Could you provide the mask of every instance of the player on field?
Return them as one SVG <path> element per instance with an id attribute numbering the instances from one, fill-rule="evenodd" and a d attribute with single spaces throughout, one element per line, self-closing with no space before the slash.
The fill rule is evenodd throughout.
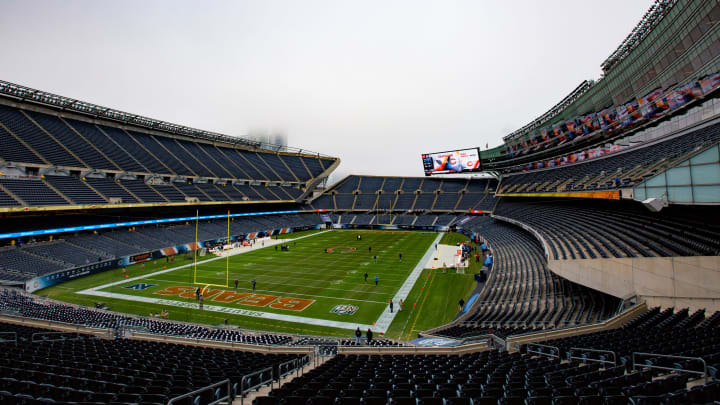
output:
<path id="1" fill-rule="evenodd" d="M 251 281 L 252 285 L 252 291 L 254 292 L 256 289 L 256 280 L 254 279 Z"/>
<path id="2" fill-rule="evenodd" d="M 379 276 L 376 275 L 374 278 L 375 284 L 377 287 L 379 280 Z"/>
<path id="3" fill-rule="evenodd" d="M 402 253 L 399 253 L 399 261 L 402 261 Z"/>
<path id="4" fill-rule="evenodd" d="M 240 281 L 236 279 L 234 280 L 235 290 L 237 290 L 239 282 Z"/>
<path id="5" fill-rule="evenodd" d="M 364 280 L 366 283 L 368 278 L 368 274 L 366 271 L 364 274 Z"/>

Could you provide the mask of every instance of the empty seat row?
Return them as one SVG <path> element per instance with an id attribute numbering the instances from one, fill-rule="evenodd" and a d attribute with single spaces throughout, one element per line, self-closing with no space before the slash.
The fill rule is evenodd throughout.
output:
<path id="1" fill-rule="evenodd" d="M 178 139 L 172 137 L 146 133 L 142 129 L 126 130 L 111 125 L 93 124 L 79 120 L 7 106 L 0 106 L 0 123 L 8 129 L 0 128 L 0 139 L 5 147 L 0 150 L 0 158 L 17 163 L 50 165 L 71 168 L 82 168 L 172 175 L 296 182 L 305 182 L 320 175 L 333 164 L 335 159 L 325 157 L 245 150 L 208 144 L 204 142 Z"/>

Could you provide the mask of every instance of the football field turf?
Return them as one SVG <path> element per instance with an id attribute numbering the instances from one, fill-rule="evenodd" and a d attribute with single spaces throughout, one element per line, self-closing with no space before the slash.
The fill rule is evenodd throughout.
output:
<path id="1" fill-rule="evenodd" d="M 284 252 L 277 244 L 231 256 L 228 263 L 225 257 L 209 260 L 209 255 L 199 258 L 196 272 L 194 264 L 166 272 L 150 272 L 141 278 L 93 287 L 87 294 L 200 309 L 195 290 L 200 286 L 203 292 L 203 310 L 352 329 L 355 324 L 364 328 L 372 326 L 384 312 L 389 313 L 389 300 L 393 299 L 416 267 L 420 264 L 420 271 L 425 263 L 419 263 L 432 250 L 438 233 L 351 231 L 347 230 L 318 233 L 288 242 L 289 250 Z M 251 280 L 256 280 L 256 289 L 252 288 Z M 234 280 L 238 280 L 238 289 L 234 287 Z M 375 277 L 379 278 L 376 286 Z"/>
<path id="2" fill-rule="evenodd" d="M 128 267 L 126 279 L 118 269 L 65 283 L 38 292 L 55 298 L 87 305 L 102 300 L 114 310 L 144 315 L 164 309 L 169 310 L 172 319 L 220 325 L 225 317 L 231 324 L 242 328 L 307 334 L 350 335 L 347 330 L 358 327 L 391 333 L 399 338 L 407 328 L 407 339 L 415 331 L 428 326 L 427 322 L 447 322 L 455 314 L 453 304 L 472 287 L 472 274 L 439 274 L 430 279 L 431 271 L 422 269 L 434 252 L 434 244 L 441 234 L 430 232 L 336 230 L 282 235 L 289 241 L 267 241 L 265 247 L 255 249 L 231 256 L 229 260 L 229 274 L 225 274 L 228 261 L 209 254 L 198 258 L 197 272 L 192 262 L 177 255 L 175 263 L 166 264 L 164 259 Z M 198 287 L 204 290 L 203 310 L 199 308 L 195 292 Z M 405 311 L 398 314 L 398 297 L 406 298 Z M 283 251 L 270 243 L 288 243 L 290 251 Z M 390 315 L 388 301 L 395 298 L 394 312 Z M 424 302 L 426 317 L 416 313 Z M 435 283 L 432 296 L 426 290 L 430 282 Z M 256 290 L 252 291 L 252 279 L 256 280 Z M 234 280 L 238 280 L 238 289 L 234 288 Z M 378 285 L 374 281 L 375 276 L 379 277 Z"/>

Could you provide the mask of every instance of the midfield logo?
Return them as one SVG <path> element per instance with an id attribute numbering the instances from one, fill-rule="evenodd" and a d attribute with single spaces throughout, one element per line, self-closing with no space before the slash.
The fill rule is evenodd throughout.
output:
<path id="1" fill-rule="evenodd" d="M 140 283 L 132 285 L 123 287 L 123 288 L 137 290 L 144 290 L 157 285 L 158 284 L 151 284 L 141 283 Z"/>
<path id="2" fill-rule="evenodd" d="M 344 304 L 346 305 L 336 305 L 330 312 L 332 313 L 350 315 L 354 314 L 359 308 L 360 307 Z"/>

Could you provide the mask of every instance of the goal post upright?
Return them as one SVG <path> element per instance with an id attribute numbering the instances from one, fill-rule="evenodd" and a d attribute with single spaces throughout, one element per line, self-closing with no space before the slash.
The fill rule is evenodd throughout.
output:
<path id="1" fill-rule="evenodd" d="M 387 215 L 383 215 L 381 216 L 386 216 L 391 220 L 387 223 L 383 223 L 381 224 L 378 220 L 378 225 L 384 225 L 388 226 L 391 225 L 392 221 L 392 200 L 388 200 L 388 206 Z M 380 203 L 381 198 L 379 197 L 383 194 L 380 194 L 376 203 L 377 211 L 378 213 L 382 210 Z"/>
<path id="2" fill-rule="evenodd" d="M 202 280 L 198 281 L 197 274 L 197 250 L 199 249 L 198 240 L 199 214 L 196 212 L 195 246 L 195 250 L 193 278 L 193 284 L 201 286 L 205 286 L 201 290 L 204 294 L 210 286 L 229 288 L 229 261 L 230 251 L 227 252 L 226 261 L 226 265 L 225 284 L 220 284 L 218 279 L 212 281 L 218 281 L 218 283 L 210 283 Z M 227 244 L 230 245 L 230 212 L 228 209 L 227 218 Z M 225 243 L 222 243 L 220 251 L 224 252 Z"/>
<path id="3" fill-rule="evenodd" d="M 198 242 L 198 232 L 199 214 L 199 210 L 196 210 L 196 217 L 195 232 L 194 251 L 194 255 L 193 276 L 193 284 L 196 284 L 197 268 L 197 252 L 199 247 Z"/>
<path id="4" fill-rule="evenodd" d="M 225 287 L 229 287 L 229 265 L 230 249 L 229 249 L 226 255 L 226 283 Z M 227 242 L 228 246 L 232 247 L 230 244 L 230 210 L 228 210 L 227 223 Z"/>

